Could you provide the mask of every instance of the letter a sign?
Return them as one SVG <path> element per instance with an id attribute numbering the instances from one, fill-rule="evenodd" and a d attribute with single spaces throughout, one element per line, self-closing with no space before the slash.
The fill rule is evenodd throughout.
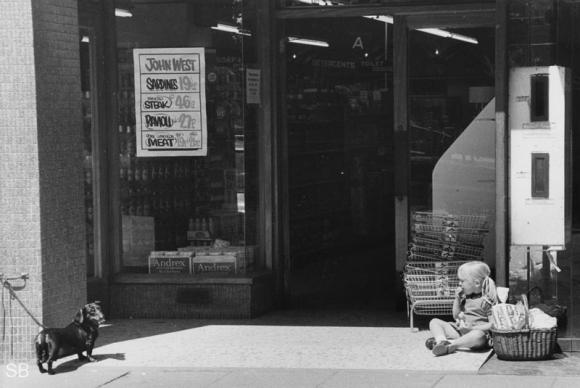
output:
<path id="1" fill-rule="evenodd" d="M 361 37 L 360 36 L 356 38 L 352 46 L 353 50 L 355 48 L 359 48 L 364 50 L 364 47 L 363 42 Z"/>

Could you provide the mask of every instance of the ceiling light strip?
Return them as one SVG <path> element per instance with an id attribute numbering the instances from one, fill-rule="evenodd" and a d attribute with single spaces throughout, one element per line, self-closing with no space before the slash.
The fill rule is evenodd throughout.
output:
<path id="1" fill-rule="evenodd" d="M 459 34 L 436 28 L 424 28 L 422 29 L 418 29 L 418 31 L 446 38 L 448 38 L 466 42 L 468 43 L 477 44 L 479 43 L 477 39 L 465 35 Z M 392 16 L 386 15 L 366 15 L 362 17 L 374 20 L 380 21 L 384 23 L 393 24 L 394 20 Z"/>
<path id="2" fill-rule="evenodd" d="M 291 43 L 306 45 L 321 47 L 329 47 L 329 43 L 325 41 L 311 39 L 288 36 L 288 42 Z"/>
<path id="3" fill-rule="evenodd" d="M 245 36 L 252 36 L 251 32 L 239 28 L 239 27 L 221 23 L 219 23 L 215 26 L 212 26 L 211 29 L 226 32 L 232 33 Z"/>
<path id="4" fill-rule="evenodd" d="M 132 14 L 131 10 L 122 8 L 115 8 L 115 16 L 117 17 L 128 18 L 133 17 L 133 12 Z"/>

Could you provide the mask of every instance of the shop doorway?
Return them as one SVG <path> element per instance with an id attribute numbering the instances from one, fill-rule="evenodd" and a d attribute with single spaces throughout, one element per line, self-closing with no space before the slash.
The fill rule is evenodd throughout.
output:
<path id="1" fill-rule="evenodd" d="M 287 279 L 287 299 L 293 306 L 347 306 L 351 307 L 387 305 L 394 270 L 393 147 L 393 106 L 392 25 L 362 17 L 295 20 L 287 22 L 288 43 L 286 49 L 286 118 L 288 165 L 289 243 L 290 264 Z"/>
<path id="2" fill-rule="evenodd" d="M 441 313 L 450 314 L 450 308 L 440 308 L 437 302 L 452 296 L 457 283 L 455 268 L 464 261 L 479 260 L 487 262 L 494 272 L 496 265 L 496 211 L 497 201 L 496 172 L 497 166 L 496 80 L 501 79 L 496 73 L 496 32 L 493 26 L 493 15 L 479 15 L 475 13 L 451 18 L 434 15 L 418 15 L 395 19 L 395 80 L 395 168 L 396 272 L 401 275 L 397 289 L 397 301 L 424 302 L 425 314 Z M 406 283 L 415 272 L 417 266 L 421 267 L 420 274 L 428 277 Z"/>
<path id="3" fill-rule="evenodd" d="M 403 275 L 409 248 L 414 236 L 412 219 L 415 211 L 486 215 L 490 226 L 494 225 L 495 207 L 495 58 L 495 32 L 490 23 L 495 19 L 488 14 L 453 18 L 366 16 L 339 18 L 289 20 L 286 25 L 285 117 L 288 164 L 289 262 L 286 272 L 286 298 L 292 306 L 307 306 L 401 310 L 405 303 Z M 491 228 L 480 243 L 482 256 L 493 268 L 495 231 Z M 473 129 L 476 121 L 485 121 L 483 129 Z M 489 121 L 480 116 L 485 110 L 490 116 Z M 296 38 L 310 39 L 297 45 Z M 395 31 L 397 21 L 401 22 L 399 33 Z"/>

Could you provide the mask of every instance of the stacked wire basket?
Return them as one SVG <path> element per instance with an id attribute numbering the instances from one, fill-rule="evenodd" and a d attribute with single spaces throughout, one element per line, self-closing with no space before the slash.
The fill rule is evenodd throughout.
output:
<path id="1" fill-rule="evenodd" d="M 483 215 L 461 215 L 443 214 L 431 212 L 413 212 L 412 217 L 412 240 L 409 246 L 407 261 L 404 271 L 404 281 L 407 299 L 407 310 L 410 320 L 410 328 L 414 328 L 413 315 L 451 315 L 455 290 L 459 285 L 457 274 L 458 267 L 468 261 L 483 260 L 484 239 L 488 232 L 488 224 L 487 217 Z"/>

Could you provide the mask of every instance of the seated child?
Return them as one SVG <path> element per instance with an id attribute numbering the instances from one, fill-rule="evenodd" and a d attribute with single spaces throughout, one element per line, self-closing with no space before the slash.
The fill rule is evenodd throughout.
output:
<path id="1" fill-rule="evenodd" d="M 429 325 L 430 331 L 433 336 L 426 341 L 426 345 L 436 357 L 454 352 L 459 348 L 484 349 L 491 346 L 491 324 L 488 319 L 491 314 L 492 306 L 498 303 L 495 283 L 489 276 L 491 271 L 488 265 L 480 261 L 472 261 L 463 264 L 458 269 L 458 276 L 460 284 L 455 293 L 455 299 L 453 305 L 453 317 L 456 322 L 447 322 L 436 318 L 431 320 Z"/>

